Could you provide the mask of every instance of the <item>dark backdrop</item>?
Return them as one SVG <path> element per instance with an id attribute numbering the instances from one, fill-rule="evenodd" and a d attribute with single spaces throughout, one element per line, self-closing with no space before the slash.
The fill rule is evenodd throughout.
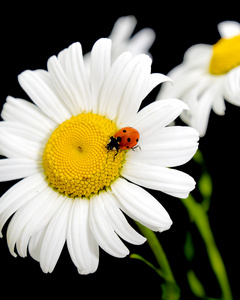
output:
<path id="1" fill-rule="evenodd" d="M 17 75 L 26 69 L 46 68 L 47 59 L 77 40 L 82 43 L 84 52 L 90 51 L 93 44 L 98 38 L 108 36 L 116 19 L 120 16 L 134 14 L 138 20 L 136 31 L 145 27 L 152 27 L 158 36 L 151 50 L 153 57 L 152 71 L 165 74 L 182 61 L 183 53 L 192 45 L 198 43 L 214 44 L 219 38 L 217 23 L 226 20 L 240 20 L 235 6 L 229 2 L 222 5 L 209 2 L 192 1 L 185 4 L 181 2 L 160 2 L 142 1 L 134 5 L 122 2 L 111 2 L 107 4 L 99 4 L 67 1 L 55 4 L 11 5 L 6 5 L 1 11 L 1 72 L 0 105 L 4 103 L 7 95 L 26 98 L 17 81 Z M 5 225 L 4 236 L 0 241 L 1 286 L 3 292 L 5 286 L 10 294 L 23 295 L 58 296 L 62 294 L 75 297 L 104 296 L 108 299 L 118 296 L 128 298 L 138 297 L 146 293 L 148 297 L 161 299 L 160 279 L 151 269 L 141 262 L 129 258 L 117 259 L 101 251 L 99 268 L 95 274 L 84 276 L 78 274 L 65 247 L 53 273 L 47 275 L 42 272 L 38 263 L 31 258 L 12 257 L 8 251 L 5 234 L 7 229 Z M 206 160 L 209 171 L 213 179 L 214 189 L 209 215 L 216 241 L 225 263 L 235 299 L 239 297 L 237 274 L 239 267 L 238 225 L 239 177 L 239 124 L 240 108 L 227 104 L 226 114 L 223 118 L 212 113 L 207 134 L 200 142 L 200 147 Z M 197 240 L 197 232 L 190 223 L 185 209 L 179 200 L 160 193 L 153 192 L 170 214 L 174 223 L 170 230 L 158 236 L 167 254 L 177 281 L 182 290 L 182 299 L 195 299 L 190 293 L 186 279 L 186 272 L 188 265 L 183 254 L 183 247 L 187 231 L 190 227 Z M 194 263 L 211 297 L 219 297 L 219 288 L 208 264 L 203 244 L 197 241 L 198 254 Z M 127 245 L 132 253 L 136 252 L 154 263 L 154 258 L 146 244 L 139 246 Z M 191 161 L 183 169 L 197 178 L 198 172 Z M 11 186 L 12 182 L 0 184 L 1 194 Z M 154 90 L 147 101 L 154 101 L 158 90 Z"/>

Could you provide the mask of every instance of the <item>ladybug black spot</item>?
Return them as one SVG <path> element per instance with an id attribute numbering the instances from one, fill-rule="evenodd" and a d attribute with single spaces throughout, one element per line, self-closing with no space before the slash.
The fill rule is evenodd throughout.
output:
<path id="1" fill-rule="evenodd" d="M 127 132 L 124 128 L 123 132 L 126 133 Z"/>
<path id="2" fill-rule="evenodd" d="M 130 142 L 131 140 L 131 138 L 128 138 L 127 141 Z"/>
<path id="3" fill-rule="evenodd" d="M 129 148 L 129 146 L 125 147 L 128 148 Z"/>
<path id="4" fill-rule="evenodd" d="M 136 143 L 137 142 L 140 140 L 136 139 Z"/>
<path id="5" fill-rule="evenodd" d="M 120 143 L 122 139 L 121 137 L 117 137 L 117 141 Z"/>

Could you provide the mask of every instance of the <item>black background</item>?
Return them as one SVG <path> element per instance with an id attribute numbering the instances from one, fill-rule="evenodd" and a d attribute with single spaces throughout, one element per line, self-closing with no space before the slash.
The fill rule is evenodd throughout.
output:
<path id="1" fill-rule="evenodd" d="M 133 14 L 139 20 L 135 32 L 145 27 L 152 27 L 158 36 L 150 52 L 153 57 L 152 71 L 166 74 L 175 66 L 181 62 L 184 52 L 192 45 L 198 43 L 214 44 L 219 38 L 217 23 L 226 20 L 240 21 L 237 7 L 230 2 L 222 4 L 208 1 L 208 3 L 193 1 L 186 3 L 180 1 L 174 2 L 160 2 L 142 1 L 133 5 L 122 2 L 101 3 L 96 5 L 92 3 L 66 1 L 50 4 L 10 5 L 1 9 L 1 69 L 0 102 L 2 106 L 8 95 L 21 98 L 28 98 L 17 83 L 17 75 L 27 69 L 46 69 L 47 59 L 76 41 L 80 41 L 85 52 L 90 51 L 93 44 L 98 38 L 108 36 L 116 19 L 121 16 Z M 11 295 L 54 296 L 65 295 L 79 297 L 98 296 L 108 298 L 118 297 L 133 298 L 145 295 L 161 299 L 160 279 L 157 274 L 143 263 L 129 258 L 117 259 L 101 251 L 99 268 L 95 274 L 84 276 L 78 275 L 65 246 L 53 274 L 44 274 L 37 263 L 31 258 L 12 257 L 8 251 L 5 234 L 7 225 L 3 229 L 4 236 L 0 241 L 1 286 L 3 292 L 5 286 Z M 209 215 L 216 242 L 224 260 L 232 288 L 234 299 L 238 299 L 239 242 L 238 222 L 239 188 L 239 124 L 240 108 L 226 103 L 226 114 L 222 117 L 211 114 L 207 135 L 200 140 L 200 148 L 204 155 L 208 169 L 213 179 L 214 189 Z M 190 228 L 196 239 L 196 256 L 194 262 L 194 267 L 205 286 L 209 296 L 220 297 L 220 292 L 216 280 L 209 266 L 203 244 L 199 239 L 196 229 L 190 224 L 187 212 L 179 200 L 160 193 L 153 192 L 169 213 L 174 223 L 170 231 L 157 235 L 166 252 L 176 279 L 182 290 L 182 299 L 196 299 L 190 292 L 186 278 L 186 271 L 189 266 L 183 255 L 183 248 L 186 232 Z M 154 263 L 154 257 L 145 243 L 141 246 L 127 245 L 132 253 L 136 252 Z M 198 170 L 191 161 L 181 169 L 198 179 Z M 11 183 L 0 183 L 1 194 L 11 186 Z M 157 87 L 146 100 L 154 101 L 158 91 Z"/>

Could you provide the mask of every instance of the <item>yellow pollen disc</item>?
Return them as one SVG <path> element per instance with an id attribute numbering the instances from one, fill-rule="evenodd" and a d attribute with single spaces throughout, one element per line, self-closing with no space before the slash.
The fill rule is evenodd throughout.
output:
<path id="1" fill-rule="evenodd" d="M 59 192 L 70 197 L 88 197 L 92 194 L 96 194 L 110 185 L 120 175 L 120 171 L 124 162 L 125 156 L 125 151 L 119 150 L 117 156 L 114 150 L 109 151 L 105 148 L 109 141 L 110 136 L 113 136 L 117 130 L 116 124 L 110 120 L 96 114 L 90 113 L 75 116 L 59 125 L 54 131 L 46 144 L 43 156 L 43 165 L 45 173 L 51 186 Z"/>
<path id="2" fill-rule="evenodd" d="M 213 46 L 213 53 L 210 64 L 209 69 L 210 73 L 214 75 L 220 75 L 225 74 L 231 70 L 239 65 L 240 65 L 240 35 L 239 35 L 232 38 L 226 39 L 225 38 L 221 39 L 214 45 Z"/>

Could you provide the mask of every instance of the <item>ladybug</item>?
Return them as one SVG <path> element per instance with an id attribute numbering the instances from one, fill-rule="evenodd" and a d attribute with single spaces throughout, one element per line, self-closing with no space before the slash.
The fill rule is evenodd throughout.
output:
<path id="1" fill-rule="evenodd" d="M 139 133 L 135 128 L 131 127 L 123 127 L 112 136 L 111 135 L 110 140 L 106 148 L 109 150 L 115 150 L 117 151 L 116 155 L 117 154 L 119 149 L 127 150 L 130 149 L 135 150 L 140 145 L 137 145 L 140 137 Z"/>

